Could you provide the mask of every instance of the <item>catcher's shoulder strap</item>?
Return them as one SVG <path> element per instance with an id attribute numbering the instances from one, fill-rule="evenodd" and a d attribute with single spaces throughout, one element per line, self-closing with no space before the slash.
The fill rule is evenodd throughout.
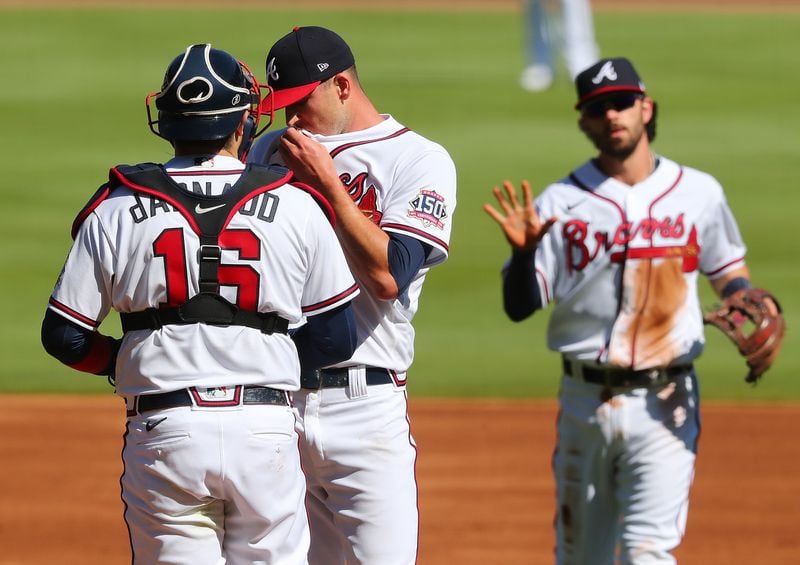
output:
<path id="1" fill-rule="evenodd" d="M 280 170 L 256 164 L 248 164 L 237 181 L 230 189 L 217 196 L 211 196 L 189 192 L 174 182 L 163 166 L 150 163 L 144 163 L 137 165 L 118 165 L 109 171 L 109 184 L 122 184 L 133 190 L 149 194 L 170 203 L 186 217 L 195 232 L 199 235 L 218 235 L 224 228 L 238 209 L 246 202 L 257 195 L 279 187 L 287 183 L 291 177 L 289 170 Z"/>
<path id="2" fill-rule="evenodd" d="M 246 202 L 257 195 L 288 183 L 293 175 L 288 169 L 269 167 L 257 164 L 248 164 L 243 171 L 241 176 L 231 189 L 218 196 L 207 196 L 186 191 L 173 181 L 162 165 L 153 163 L 142 163 L 135 165 L 118 165 L 110 169 L 108 181 L 100 186 L 77 215 L 72 225 L 71 233 L 73 240 L 82 223 L 117 187 L 126 186 L 133 190 L 151 195 L 170 203 L 187 218 L 194 231 L 200 235 L 222 231 L 238 208 Z"/>
<path id="3" fill-rule="evenodd" d="M 247 165 L 236 183 L 220 196 L 208 196 L 187 191 L 174 182 L 163 166 L 152 163 L 143 163 L 136 165 L 120 165 L 112 168 L 109 173 L 108 191 L 102 198 L 106 198 L 113 188 L 123 185 L 135 191 L 145 193 L 170 203 L 183 215 L 200 238 L 199 269 L 199 293 L 184 304 L 176 307 L 151 308 L 141 312 L 120 313 L 123 330 L 156 329 L 169 324 L 207 323 L 213 325 L 241 325 L 258 329 L 264 333 L 287 332 L 289 322 L 276 314 L 242 310 L 219 295 L 219 280 L 218 275 L 221 253 L 219 235 L 240 207 L 255 196 L 284 185 L 292 175 L 287 171 L 280 171 L 254 164 Z"/>
<path id="4" fill-rule="evenodd" d="M 114 188 L 107 182 L 99 187 L 77 215 L 73 221 L 71 228 L 71 237 L 74 240 L 80 227 L 85 220 L 97 207 L 103 201 L 110 195 Z"/>

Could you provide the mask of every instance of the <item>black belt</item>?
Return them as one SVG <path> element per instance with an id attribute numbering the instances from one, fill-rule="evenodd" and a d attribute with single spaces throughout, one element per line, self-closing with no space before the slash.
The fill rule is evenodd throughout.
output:
<path id="1" fill-rule="evenodd" d="M 193 406 L 193 402 L 191 397 L 192 393 L 188 388 L 164 393 L 137 396 L 134 414 L 148 411 L 178 407 Z M 241 386 L 241 404 L 248 405 L 274 405 L 289 406 L 288 395 L 286 391 L 260 386 Z M 238 405 L 238 400 L 227 405 Z M 219 403 L 220 406 L 225 406 L 225 403 Z M 206 405 L 213 405 L 213 402 Z"/>
<path id="2" fill-rule="evenodd" d="M 564 373 L 572 377 L 581 378 L 586 382 L 603 385 L 610 388 L 640 388 L 647 387 L 668 382 L 677 376 L 691 371 L 693 367 L 691 364 L 676 365 L 663 368 L 657 368 L 641 370 L 631 370 L 616 368 L 597 368 L 584 365 L 580 365 L 580 374 L 576 375 L 573 369 L 574 363 L 562 357 Z"/>
<path id="3" fill-rule="evenodd" d="M 340 368 L 338 369 L 324 369 L 317 371 L 301 374 L 301 387 L 307 389 L 336 388 L 341 388 L 349 386 L 349 368 Z M 366 385 L 374 385 L 389 384 L 394 382 L 392 376 L 388 370 L 383 368 L 366 367 Z"/>

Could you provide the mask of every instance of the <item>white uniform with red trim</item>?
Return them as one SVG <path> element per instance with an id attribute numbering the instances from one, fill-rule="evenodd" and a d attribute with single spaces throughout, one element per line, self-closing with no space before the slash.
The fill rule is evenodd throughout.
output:
<path id="1" fill-rule="evenodd" d="M 301 446 L 309 491 L 308 504 L 312 535 L 310 563 L 329 565 L 343 562 L 387 565 L 415 563 L 418 533 L 417 492 L 415 474 L 416 448 L 410 432 L 405 387 L 406 373 L 413 359 L 414 331 L 411 321 L 416 312 L 423 283 L 430 268 L 446 260 L 456 197 L 456 174 L 453 162 L 444 148 L 405 128 L 387 114 L 383 122 L 363 131 L 327 136 L 308 134 L 329 149 L 342 181 L 357 204 L 383 231 L 411 236 L 432 247 L 432 252 L 406 292 L 395 300 L 381 302 L 363 291 L 353 303 L 357 321 L 359 345 L 351 360 L 336 366 L 348 368 L 350 382 L 347 388 L 325 388 L 315 391 L 303 389 L 296 397 L 301 435 Z M 395 383 L 366 386 L 366 366 L 388 369 Z M 258 139 L 247 160 L 280 160 L 278 155 L 270 155 L 270 138 Z"/>
<path id="2" fill-rule="evenodd" d="M 692 480 L 699 427 L 698 395 L 694 371 L 688 367 L 704 348 L 703 325 L 697 289 L 698 272 L 712 279 L 744 265 L 745 246 L 718 181 L 708 175 L 661 157 L 651 176 L 633 187 L 606 176 L 590 161 L 575 170 L 569 177 L 548 187 L 535 201 L 541 218 L 559 218 L 537 249 L 535 261 L 543 304 L 554 303 L 548 330 L 548 346 L 565 357 L 565 373 L 561 382 L 557 448 L 554 458 L 559 512 L 557 526 L 559 563 L 583 564 L 613 553 L 613 544 L 621 530 L 623 563 L 674 563 L 669 551 L 679 543 L 685 527 L 689 488 Z M 610 367 L 637 370 L 679 366 L 665 382 L 610 389 L 591 381 L 590 374 Z M 627 517 L 621 525 L 608 518 L 619 512 Z"/>
<path id="3" fill-rule="evenodd" d="M 292 338 L 282 333 L 266 334 L 249 327 L 194 324 L 132 331 L 125 334 L 116 364 L 116 392 L 127 400 L 129 412 L 123 457 L 125 467 L 122 482 L 126 521 L 132 533 L 134 561 L 144 563 L 306 563 L 308 532 L 303 497 L 305 486 L 300 466 L 294 415 L 289 405 L 247 405 L 237 401 L 243 385 L 265 386 L 289 392 L 299 389 L 299 362 Z M 179 304 L 198 293 L 198 237 L 188 220 L 169 203 L 121 186 L 86 215 L 49 303 L 52 310 L 85 328 L 95 329 L 111 310 L 136 312 L 168 302 Z M 276 313 L 293 323 L 349 301 L 359 292 L 327 218 L 309 193 L 280 181 L 278 186 L 245 202 L 221 233 L 220 294 L 244 308 Z M 189 190 L 217 196 L 238 180 L 244 165 L 234 158 L 218 156 L 211 158 L 178 157 L 165 164 L 172 179 Z M 138 415 L 134 397 L 191 388 L 209 404 L 148 411 Z"/>

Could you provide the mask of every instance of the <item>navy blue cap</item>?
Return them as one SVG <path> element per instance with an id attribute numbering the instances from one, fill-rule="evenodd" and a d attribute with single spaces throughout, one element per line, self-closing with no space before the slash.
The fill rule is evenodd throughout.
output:
<path id="1" fill-rule="evenodd" d="M 273 92 L 262 101 L 261 110 L 263 114 L 291 105 L 309 95 L 320 83 L 353 66 L 355 62 L 351 49 L 339 35 L 328 29 L 316 26 L 297 27 L 276 42 L 269 51 L 266 62 L 267 81 Z"/>
<path id="2" fill-rule="evenodd" d="M 645 93 L 645 86 L 632 64 L 627 58 L 606 58 L 599 61 L 578 74 L 575 80 L 578 99 L 575 108 L 579 108 L 587 102 L 601 96 L 621 92 Z"/>

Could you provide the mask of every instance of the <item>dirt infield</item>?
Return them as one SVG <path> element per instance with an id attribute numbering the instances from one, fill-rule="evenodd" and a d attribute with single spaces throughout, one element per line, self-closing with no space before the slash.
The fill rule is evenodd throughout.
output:
<path id="1" fill-rule="evenodd" d="M 553 484 L 549 469 L 557 407 L 553 402 L 411 399 L 413 431 L 419 446 L 418 472 L 422 523 L 420 559 L 421 565 L 524 565 L 552 563 Z M 0 396 L 0 555 L 0 564 L 120 565 L 131 562 L 119 495 L 120 452 L 124 418 L 121 402 L 117 397 Z M 793 565 L 799 562 L 800 546 L 796 533 L 800 524 L 800 407 L 777 405 L 728 405 L 707 403 L 703 408 L 703 429 L 686 539 L 677 553 L 681 565 Z"/>

